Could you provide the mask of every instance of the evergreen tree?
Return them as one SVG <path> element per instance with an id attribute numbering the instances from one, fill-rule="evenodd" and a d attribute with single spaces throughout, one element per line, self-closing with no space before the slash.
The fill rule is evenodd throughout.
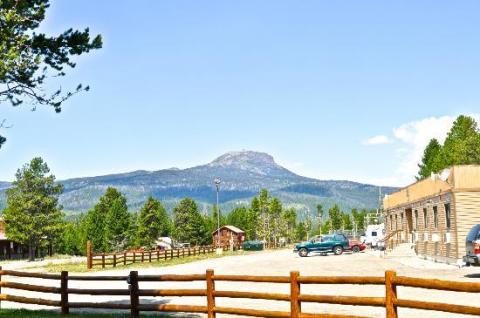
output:
<path id="1" fill-rule="evenodd" d="M 141 210 L 138 217 L 138 243 L 142 246 L 152 247 L 159 237 L 169 236 L 170 232 L 170 222 L 167 213 L 165 209 L 159 200 L 157 200 L 150 196 Z"/>
<path id="2" fill-rule="evenodd" d="M 282 204 L 278 198 L 272 198 L 270 202 L 268 210 L 269 212 L 269 219 L 270 233 L 271 237 L 268 239 L 273 240 L 275 247 L 278 243 L 282 233 L 284 230 L 285 223 L 282 217 L 282 212 L 283 208 Z"/>
<path id="3" fill-rule="evenodd" d="M 352 223 L 351 216 L 347 213 L 341 213 L 342 223 L 342 229 L 345 230 L 349 231 L 353 229 L 353 225 Z"/>
<path id="4" fill-rule="evenodd" d="M 283 211 L 282 219 L 283 217 L 285 224 L 285 235 L 289 243 L 290 242 L 294 239 L 295 239 L 295 230 L 296 226 L 297 214 L 294 208 L 289 208 Z"/>
<path id="5" fill-rule="evenodd" d="M 333 231 L 336 231 L 341 229 L 342 227 L 342 218 L 340 209 L 338 205 L 336 203 L 334 206 L 329 209 L 329 215 L 331 227 Z"/>
<path id="6" fill-rule="evenodd" d="M 316 208 L 317 212 L 318 222 L 320 235 L 321 234 L 323 233 L 321 229 L 322 229 L 322 225 L 324 212 L 322 204 L 317 204 Z"/>
<path id="7" fill-rule="evenodd" d="M 3 213 L 5 224 L 6 235 L 12 240 L 28 246 L 29 252 L 29 260 L 33 261 L 35 258 L 35 251 L 37 247 L 44 245 L 55 240 L 60 236 L 63 226 L 63 216 L 58 201 L 59 196 L 63 190 L 63 186 L 55 183 L 55 175 L 46 175 L 51 171 L 41 157 L 36 157 L 17 171 L 12 187 L 6 191 L 7 199 L 7 206 Z"/>
<path id="8" fill-rule="evenodd" d="M 305 241 L 307 238 L 307 230 L 306 230 L 304 222 L 299 222 L 296 227 L 295 232 L 295 236 L 298 241 Z"/>
<path id="9" fill-rule="evenodd" d="M 433 173 L 439 172 L 441 166 L 440 165 L 441 160 L 440 156 L 441 150 L 441 146 L 437 139 L 431 139 L 431 140 L 425 149 L 424 152 L 421 164 L 419 164 L 419 172 L 417 178 L 419 180 L 429 177 Z"/>
<path id="10" fill-rule="evenodd" d="M 70 59 L 74 56 L 81 55 L 93 49 L 101 48 L 102 40 L 100 34 L 91 39 L 88 27 L 83 31 L 69 29 L 55 37 L 49 36 L 37 30 L 45 17 L 46 10 L 49 6 L 49 0 L 2 0 L 0 4 L 0 105 L 5 101 L 9 101 L 13 106 L 17 106 L 26 101 L 33 105 L 33 111 L 37 105 L 52 106 L 56 112 L 61 112 L 61 103 L 79 91 L 88 90 L 88 86 L 78 85 L 74 91 L 62 94 L 61 89 L 50 93 L 46 93 L 45 81 L 52 77 L 63 77 L 66 73 L 67 67 L 72 68 L 77 64 Z M 0 148 L 6 139 L 0 135 Z"/>
<path id="11" fill-rule="evenodd" d="M 118 190 L 112 187 L 108 187 L 104 195 L 99 199 L 99 203 L 91 210 L 87 214 L 85 220 L 85 226 L 86 238 L 91 241 L 93 250 L 97 252 L 109 252 L 113 250 L 120 250 L 129 245 L 129 233 L 131 217 L 128 211 L 125 196 L 121 194 Z"/>
<path id="12" fill-rule="evenodd" d="M 111 203 L 107 210 L 106 217 L 105 232 L 106 238 L 110 251 L 120 251 L 125 249 L 129 244 L 129 237 L 128 232 L 130 225 L 130 216 L 128 212 L 127 202 L 125 196 L 119 192 L 114 188 L 109 188 L 106 195 L 110 197 Z"/>
<path id="13" fill-rule="evenodd" d="M 470 164 L 480 164 L 480 133 L 476 122 L 472 117 L 461 115 L 455 121 L 450 131 L 449 132 L 442 148 L 441 155 L 440 170 L 453 165 Z"/>
<path id="14" fill-rule="evenodd" d="M 244 207 L 238 207 L 234 209 L 228 214 L 226 223 L 237 227 L 241 229 L 245 232 L 247 239 L 252 237 L 251 236 L 253 231 L 252 232 L 252 227 L 256 225 L 250 223 L 250 212 L 248 208 Z"/>
<path id="15" fill-rule="evenodd" d="M 210 233 L 207 232 L 204 220 L 201 214 L 199 213 L 197 205 L 194 200 L 185 197 L 174 209 L 174 236 L 177 241 L 182 242 L 187 242 L 196 245 L 201 245 L 210 240 Z"/>

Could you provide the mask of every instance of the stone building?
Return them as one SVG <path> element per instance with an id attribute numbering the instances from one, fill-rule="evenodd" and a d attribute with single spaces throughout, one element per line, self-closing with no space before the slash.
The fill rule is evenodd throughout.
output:
<path id="1" fill-rule="evenodd" d="M 461 166 L 454 166 L 430 177 L 415 183 L 385 197 L 383 201 L 387 248 L 394 248 L 398 245 L 406 243 L 414 245 L 417 255 L 424 258 L 442 262 L 459 264 L 465 253 L 465 239 L 468 232 L 474 225 L 480 223 L 480 165 L 463 165 Z"/>

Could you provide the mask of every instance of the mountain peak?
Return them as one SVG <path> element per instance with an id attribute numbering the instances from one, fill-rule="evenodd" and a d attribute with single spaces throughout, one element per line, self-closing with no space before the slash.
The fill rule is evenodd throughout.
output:
<path id="1" fill-rule="evenodd" d="M 222 155 L 213 161 L 208 165 L 213 166 L 228 166 L 242 164 L 250 164 L 263 165 L 276 166 L 276 164 L 273 157 L 267 153 L 242 150 L 244 151 L 236 151 L 228 152 Z"/>

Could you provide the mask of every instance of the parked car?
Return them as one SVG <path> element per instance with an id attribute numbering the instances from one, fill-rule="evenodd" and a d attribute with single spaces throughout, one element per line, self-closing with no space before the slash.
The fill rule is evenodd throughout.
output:
<path id="1" fill-rule="evenodd" d="M 365 244 L 357 240 L 351 239 L 349 239 L 348 242 L 348 249 L 352 251 L 353 253 L 357 253 L 361 251 L 365 250 L 366 246 Z"/>
<path id="2" fill-rule="evenodd" d="M 349 249 L 349 241 L 344 234 L 333 234 L 332 235 L 328 235 L 314 236 L 311 240 L 304 242 L 295 245 L 294 252 L 296 252 L 302 257 L 306 257 L 310 253 L 315 252 L 323 254 L 330 253 L 337 255 L 341 255 L 344 251 L 344 250 Z"/>
<path id="3" fill-rule="evenodd" d="M 477 224 L 471 229 L 466 238 L 466 254 L 463 258 L 463 260 L 467 266 L 473 265 L 474 266 L 480 266 L 480 259 L 479 261 L 480 253 L 480 224 Z"/>

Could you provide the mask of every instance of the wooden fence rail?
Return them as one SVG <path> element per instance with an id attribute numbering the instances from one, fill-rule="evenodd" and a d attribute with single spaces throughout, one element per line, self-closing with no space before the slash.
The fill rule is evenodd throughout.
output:
<path id="1" fill-rule="evenodd" d="M 457 292 L 478 293 L 480 289 L 480 283 L 468 282 L 459 282 L 398 276 L 392 271 L 386 271 L 384 277 L 365 277 L 347 276 L 341 277 L 301 276 L 299 272 L 291 272 L 289 276 L 255 276 L 233 275 L 216 275 L 213 270 L 207 270 L 205 274 L 181 275 L 139 275 L 137 271 L 131 271 L 128 276 L 70 276 L 67 271 L 60 274 L 51 274 L 33 273 L 5 270 L 0 267 L 0 305 L 3 301 L 59 307 L 64 315 L 68 314 L 71 308 L 93 308 L 121 310 L 129 310 L 133 318 L 139 317 L 140 312 L 152 311 L 168 312 L 204 313 L 213 318 L 218 314 L 223 314 L 280 318 L 284 317 L 307 318 L 313 317 L 348 318 L 359 318 L 360 316 L 333 314 L 305 313 L 302 309 L 302 303 L 319 303 L 356 306 L 381 307 L 385 308 L 387 318 L 398 318 L 397 308 L 407 308 L 473 315 L 480 315 L 480 307 L 403 299 L 398 299 L 397 288 L 408 287 Z M 303 284 L 320 284 L 377 285 L 385 287 L 385 297 L 372 297 L 338 296 L 304 294 L 301 288 Z M 216 302 L 217 298 L 238 298 L 289 302 L 290 311 L 276 311 L 257 309 L 236 308 L 217 306 Z M 215 285 L 215 281 L 287 284 L 291 287 L 289 293 L 270 293 L 227 290 L 218 290 Z M 160 297 L 206 297 L 205 305 L 153 304 L 143 304 L 140 297 Z M 140 285 L 144 282 L 193 282 L 200 281 L 205 282 L 205 289 L 142 289 Z M 125 288 L 111 289 L 69 288 L 69 281 L 122 281 L 126 283 Z M 128 296 L 128 303 L 76 302 L 70 300 L 69 295 L 116 296 Z M 10 276 L 33 278 L 59 281 L 59 287 L 33 285 L 9 281 L 1 278 Z M 2 293 L 2 289 L 13 289 L 57 295 L 57 300 L 24 297 Z"/>
<path id="2" fill-rule="evenodd" d="M 115 253 L 101 253 L 97 254 L 91 253 L 91 245 L 87 243 L 87 268 L 91 269 L 96 266 L 99 266 L 103 268 L 110 267 L 116 267 L 120 265 L 127 265 L 144 262 L 155 262 L 177 258 L 214 253 L 216 249 L 212 246 L 206 246 L 161 250 L 128 251 Z M 229 248 L 225 247 L 222 249 L 226 250 Z"/>

